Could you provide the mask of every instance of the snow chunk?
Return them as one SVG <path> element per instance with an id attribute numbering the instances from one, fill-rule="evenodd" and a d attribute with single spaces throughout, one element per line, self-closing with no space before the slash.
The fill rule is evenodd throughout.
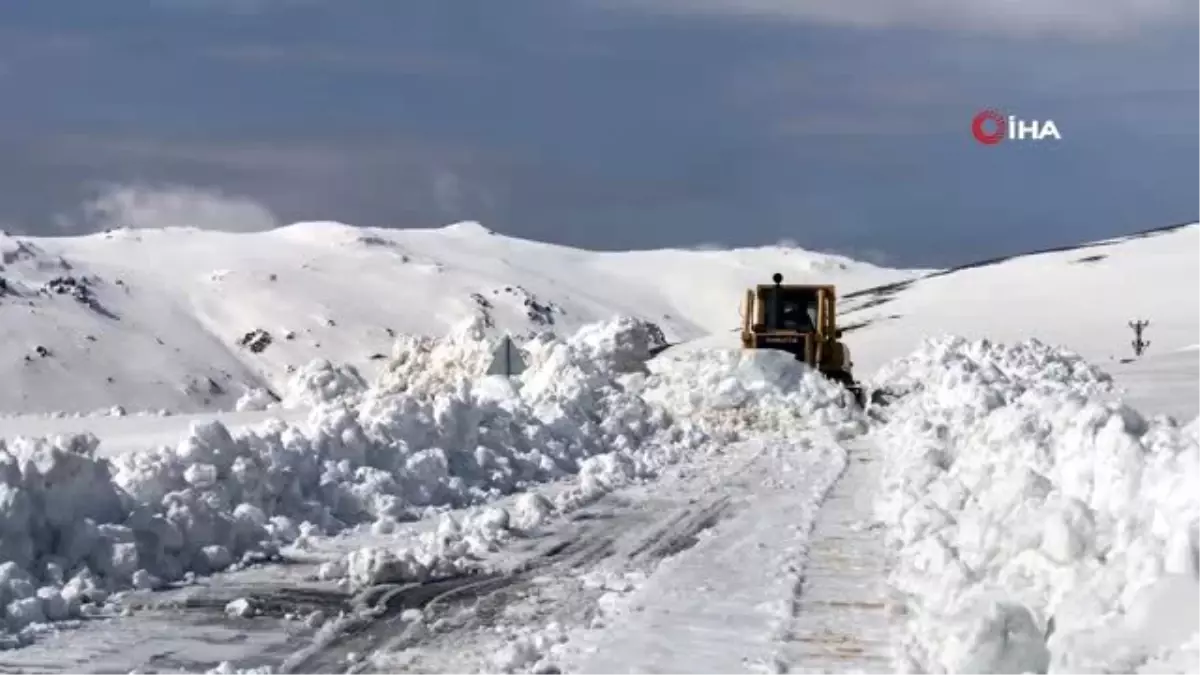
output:
<path id="1" fill-rule="evenodd" d="M 299 369 L 289 381 L 282 402 L 283 406 L 290 408 L 319 405 L 358 395 L 367 388 L 367 383 L 353 366 L 347 364 L 338 366 L 324 359 L 316 359 Z"/>
<path id="2" fill-rule="evenodd" d="M 643 320 L 627 317 L 621 317 L 612 322 L 591 324 L 583 327 L 568 341 L 569 345 L 597 359 L 602 367 L 616 373 L 645 372 L 645 363 L 651 358 L 652 350 L 667 344 L 664 334 L 657 325 Z"/>
<path id="3" fill-rule="evenodd" d="M 252 388 L 246 390 L 236 402 L 234 407 L 238 411 L 253 411 L 266 410 L 278 403 L 277 399 L 268 390 L 261 388 Z"/>
<path id="4" fill-rule="evenodd" d="M 484 375 L 491 360 L 493 346 L 487 338 L 487 328 L 482 317 L 472 317 L 455 325 L 446 337 L 441 339 L 413 336 L 399 336 L 393 347 L 392 357 L 376 385 L 378 393 L 405 393 L 422 398 L 450 393 L 461 390 L 469 382 Z"/>
<path id="5" fill-rule="evenodd" d="M 250 600 L 246 598 L 238 598 L 226 604 L 224 611 L 227 616 L 239 618 L 248 618 L 253 617 L 256 612 L 254 607 Z"/>

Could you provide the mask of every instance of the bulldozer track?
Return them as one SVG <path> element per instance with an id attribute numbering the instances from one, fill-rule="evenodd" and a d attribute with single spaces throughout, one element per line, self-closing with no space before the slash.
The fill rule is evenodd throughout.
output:
<path id="1" fill-rule="evenodd" d="M 782 641 L 787 663 L 801 664 L 805 672 L 887 671 L 891 668 L 890 621 L 885 600 L 885 550 L 877 532 L 863 524 L 870 519 L 871 505 L 862 495 L 871 493 L 862 487 L 873 483 L 877 468 L 869 447 L 850 452 L 845 472 L 832 489 L 820 511 L 811 534 L 807 565 L 794 591 L 792 610 L 793 620 Z"/>

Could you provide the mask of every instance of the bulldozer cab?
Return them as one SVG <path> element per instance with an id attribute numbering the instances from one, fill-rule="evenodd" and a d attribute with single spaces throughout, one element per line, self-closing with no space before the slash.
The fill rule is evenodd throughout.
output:
<path id="1" fill-rule="evenodd" d="M 747 291 L 743 312 L 743 340 L 747 342 L 759 342 L 758 337 L 766 338 L 770 344 L 786 344 L 790 338 L 812 335 L 822 341 L 840 337 L 835 322 L 835 288 L 831 285 L 783 285 L 781 275 L 775 274 L 775 284 L 761 284 Z M 765 346 L 760 344 L 746 344 L 747 347 Z"/>
<path id="2" fill-rule="evenodd" d="M 762 330 L 792 331 L 806 333 L 816 331 L 820 321 L 820 308 L 821 300 L 819 290 L 808 287 L 762 287 L 760 302 L 766 309 L 765 321 L 762 325 Z"/>
<path id="3" fill-rule="evenodd" d="M 840 370 L 846 367 L 848 352 L 839 341 L 842 332 L 837 329 L 835 315 L 836 290 L 833 285 L 783 285 L 781 275 L 777 274 L 773 277 L 774 284 L 761 284 L 747 290 L 742 315 L 742 345 L 748 349 L 774 349 L 788 352 L 809 364 L 825 370 Z"/>

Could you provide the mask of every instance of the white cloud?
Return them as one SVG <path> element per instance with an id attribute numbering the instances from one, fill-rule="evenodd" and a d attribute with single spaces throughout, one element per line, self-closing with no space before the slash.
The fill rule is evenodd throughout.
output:
<path id="1" fill-rule="evenodd" d="M 1070 34 L 1093 37 L 1110 37 L 1153 26 L 1195 21 L 1197 6 L 1196 0 L 599 0 L 597 5 L 640 9 L 651 12 L 740 16 L 782 20 L 794 20 L 866 28 L 908 27 L 964 30 L 1025 35 Z"/>
<path id="2" fill-rule="evenodd" d="M 456 214 L 462 210 L 465 199 L 463 182 L 457 173 L 444 169 L 435 172 L 432 180 L 434 200 L 439 210 L 445 214 Z"/>
<path id="3" fill-rule="evenodd" d="M 263 205 L 246 197 L 230 195 L 219 190 L 177 185 L 155 186 L 144 185 L 112 184 L 103 186 L 93 198 L 83 204 L 81 217 L 63 217 L 59 219 L 60 226 L 71 232 L 87 232 L 121 228 L 143 229 L 150 228 L 189 227 L 210 230 L 249 232 L 271 229 L 281 225 L 275 215 Z"/>

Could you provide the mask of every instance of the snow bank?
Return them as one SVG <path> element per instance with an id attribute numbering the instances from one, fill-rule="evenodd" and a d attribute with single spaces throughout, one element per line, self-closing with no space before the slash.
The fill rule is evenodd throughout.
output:
<path id="1" fill-rule="evenodd" d="M 909 394 L 895 402 L 879 435 L 885 461 L 878 515 L 886 524 L 895 567 L 890 582 L 909 598 L 906 627 L 899 639 L 901 670 L 918 672 L 1132 672 L 1143 666 L 1195 672 L 1199 602 L 1197 531 L 1200 514 L 1200 447 L 1196 421 L 1182 428 L 1168 418 L 1146 419 L 1117 399 L 1110 378 L 1075 354 L 1034 341 L 1008 346 L 943 337 L 927 341 L 917 352 L 882 369 L 874 384 Z"/>
<path id="2" fill-rule="evenodd" d="M 98 442 L 92 435 L 33 440 L 19 439 L 7 447 L 0 441 L 0 548 L 5 562 L 0 563 L 0 630 L 0 647 L 19 646 L 48 622 L 100 611 L 111 590 L 118 588 L 147 588 L 157 586 L 163 578 L 180 579 L 184 571 L 209 572 L 256 558 L 249 550 L 267 551 L 261 531 L 246 512 L 215 513 L 197 494 L 173 493 L 152 507 L 126 493 L 114 478 L 109 463 L 93 455 Z"/>
<path id="3" fill-rule="evenodd" d="M 218 422 L 195 424 L 180 444 L 106 459 L 95 458 L 96 438 L 85 436 L 19 441 L 0 451 L 0 554 L 5 562 L 0 573 L 0 630 L 14 645 L 29 639 L 43 622 L 96 610 L 113 592 L 133 587 L 150 587 L 272 556 L 280 545 L 370 522 L 383 529 L 448 508 L 476 507 L 463 518 L 450 519 L 414 547 L 400 551 L 360 551 L 325 572 L 348 577 L 358 585 L 463 572 L 481 554 L 560 511 L 568 510 L 622 484 L 649 477 L 676 458 L 715 447 L 753 426 L 751 392 L 770 394 L 783 406 L 813 412 L 812 424 L 825 419 L 817 408 L 835 403 L 837 389 L 794 366 L 781 378 L 759 383 L 764 374 L 751 363 L 682 361 L 648 374 L 643 364 L 655 342 L 655 327 L 644 322 L 622 319 L 585 329 L 565 340 L 546 335 L 527 346 L 529 369 L 517 379 L 483 377 L 494 344 L 469 322 L 442 340 L 401 339 L 393 366 L 374 387 L 365 388 L 358 374 L 322 361 L 297 374 L 286 400 L 316 404 L 307 422 L 293 426 L 277 419 L 235 435 Z M 534 492 L 522 496 L 512 511 L 486 506 L 496 498 L 571 475 L 578 479 L 551 500 Z M 694 388 L 701 381 L 724 393 L 716 417 L 698 414 L 714 406 L 674 390 Z M 732 425 L 730 413 L 744 417 Z"/>

